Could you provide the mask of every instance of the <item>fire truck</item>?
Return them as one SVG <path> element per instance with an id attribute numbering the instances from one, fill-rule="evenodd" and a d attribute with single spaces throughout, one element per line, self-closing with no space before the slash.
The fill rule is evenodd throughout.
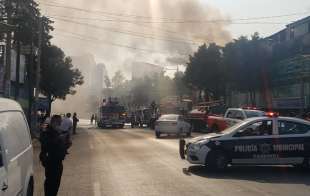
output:
<path id="1" fill-rule="evenodd" d="M 123 128 L 125 124 L 127 114 L 126 113 L 125 107 L 121 105 L 120 104 L 117 99 L 118 98 L 110 98 L 107 100 L 103 99 L 103 103 L 99 108 L 99 112 L 98 118 L 99 116 L 98 123 L 98 127 L 103 128 L 111 127 L 114 128 Z"/>

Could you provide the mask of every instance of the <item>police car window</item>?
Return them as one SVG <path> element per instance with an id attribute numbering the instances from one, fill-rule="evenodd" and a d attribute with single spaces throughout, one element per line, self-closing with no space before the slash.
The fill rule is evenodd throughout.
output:
<path id="1" fill-rule="evenodd" d="M 278 129 L 279 131 L 279 135 L 300 134 L 304 134 L 310 131 L 310 126 L 305 124 L 295 122 L 285 121 L 281 121 L 277 122 L 279 123 Z"/>
<path id="2" fill-rule="evenodd" d="M 235 136 L 236 137 L 256 136 L 263 136 L 272 135 L 272 128 L 273 130 L 272 121 L 270 120 L 265 120 L 263 121 L 259 121 L 251 124 L 245 127 L 240 130 L 239 131 Z"/>

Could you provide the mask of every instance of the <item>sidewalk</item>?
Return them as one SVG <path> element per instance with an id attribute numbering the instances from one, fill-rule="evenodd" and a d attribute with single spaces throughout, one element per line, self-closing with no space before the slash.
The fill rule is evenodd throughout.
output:
<path id="1" fill-rule="evenodd" d="M 32 141 L 34 154 L 34 179 L 35 183 L 34 188 L 34 196 L 43 196 L 44 194 L 44 181 L 45 177 L 44 173 L 44 169 L 41 164 L 39 159 L 40 147 L 40 143 L 38 139 L 34 138 Z M 72 171 L 72 167 L 69 166 L 74 166 L 75 163 L 71 161 L 77 154 L 75 151 L 80 147 L 78 146 L 77 145 L 78 141 L 75 140 L 79 140 L 84 137 L 85 132 L 81 131 L 87 127 L 85 124 L 80 124 L 82 125 L 78 127 L 77 131 L 77 135 L 73 135 L 72 139 L 73 141 L 73 146 L 69 149 L 69 153 L 70 153 L 66 158 L 63 163 L 64 165 L 64 172 L 62 178 L 62 184 L 60 188 L 58 196 L 59 195 L 67 195 L 64 190 L 64 185 L 63 185 L 66 178 L 65 178 L 68 172 L 74 173 L 76 171 Z M 74 182 L 69 183 L 74 185 Z"/>

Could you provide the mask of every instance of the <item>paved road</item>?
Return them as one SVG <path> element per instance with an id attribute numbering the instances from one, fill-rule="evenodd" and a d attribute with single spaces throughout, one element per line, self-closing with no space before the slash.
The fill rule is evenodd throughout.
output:
<path id="1" fill-rule="evenodd" d="M 178 140 L 174 138 L 155 139 L 152 131 L 144 129 L 133 129 L 101 130 L 85 126 L 78 130 L 78 135 L 74 137 L 74 144 L 65 162 L 63 178 L 59 195 L 64 196 L 150 196 L 156 195 L 161 196 L 167 195 L 184 196 L 202 195 L 209 196 L 263 196 L 267 195 L 278 196 L 305 196 L 310 195 L 310 175 L 294 168 L 286 167 L 237 167 L 231 168 L 225 173 L 220 174 L 208 171 L 203 166 L 192 166 L 178 158 Z M 43 171 L 36 158 L 36 196 L 43 196 Z"/>

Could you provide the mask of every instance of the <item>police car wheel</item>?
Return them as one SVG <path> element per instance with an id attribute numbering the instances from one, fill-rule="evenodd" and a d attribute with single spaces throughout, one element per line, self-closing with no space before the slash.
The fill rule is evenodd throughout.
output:
<path id="1" fill-rule="evenodd" d="M 226 169 L 226 168 L 228 164 L 228 159 L 224 152 L 217 150 L 218 151 L 211 152 L 211 153 L 207 158 L 206 164 L 209 168 L 217 170 L 222 170 Z"/>

